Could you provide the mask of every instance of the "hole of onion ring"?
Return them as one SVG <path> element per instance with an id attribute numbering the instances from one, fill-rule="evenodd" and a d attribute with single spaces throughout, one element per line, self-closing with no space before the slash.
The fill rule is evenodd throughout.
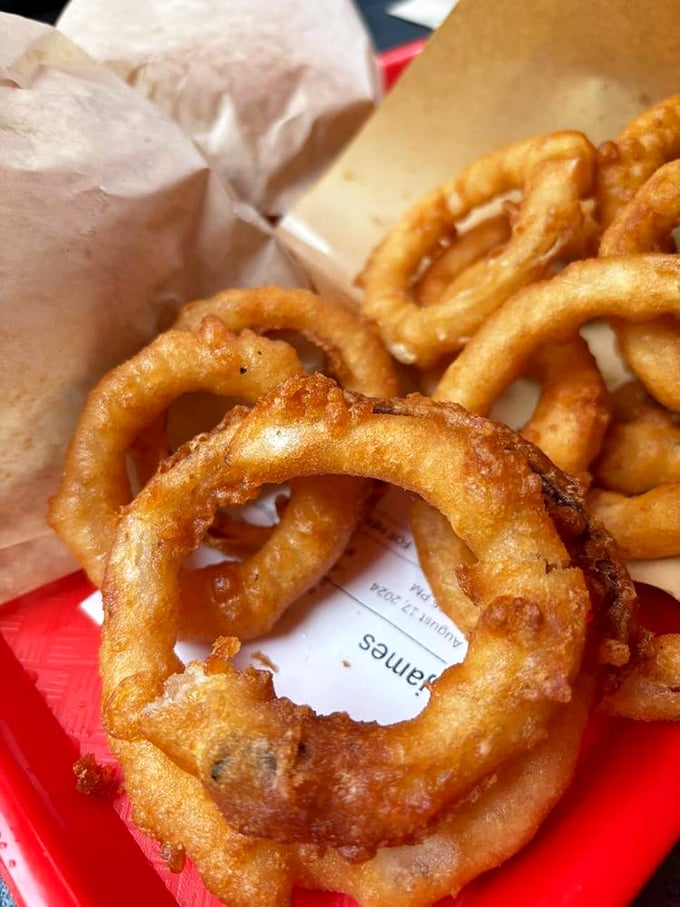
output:
<path id="1" fill-rule="evenodd" d="M 676 252 L 680 247 L 680 226 L 674 229 L 671 233 L 671 238 L 675 246 Z"/>
<path id="2" fill-rule="evenodd" d="M 175 400 L 167 410 L 166 419 L 166 429 L 170 450 L 174 451 L 184 443 L 196 435 L 213 429 L 222 419 L 226 413 L 236 405 L 242 404 L 247 405 L 244 401 L 237 398 L 223 397 L 205 392 L 186 393 Z"/>
<path id="3" fill-rule="evenodd" d="M 505 203 L 520 204 L 522 194 L 518 191 L 511 191 L 473 210 L 456 224 L 456 236 L 460 237 L 485 220 L 499 215 L 503 212 Z M 415 269 L 410 279 L 410 285 L 413 289 L 438 254 L 449 245 L 449 241 L 443 240 L 441 246 L 430 255 L 423 258 Z M 489 254 L 490 257 L 499 253 L 501 245 Z"/>
<path id="4" fill-rule="evenodd" d="M 197 434 L 210 430 L 217 425 L 228 411 L 235 405 L 248 405 L 246 401 L 236 398 L 221 397 L 205 392 L 186 393 L 172 403 L 167 412 L 166 421 L 166 430 L 171 450 L 175 450 L 183 443 Z M 294 347 L 305 369 L 310 372 L 319 371 L 326 372 L 330 366 L 323 350 L 300 333 L 293 331 L 268 331 L 264 334 L 271 339 L 285 341 Z"/>
<path id="5" fill-rule="evenodd" d="M 289 496 L 290 490 L 287 485 L 264 486 L 260 495 L 242 507 L 226 508 L 221 513 L 235 521 L 242 521 L 245 527 L 271 527 L 277 524 L 279 520 L 279 515 Z M 236 554 L 223 552 L 218 544 L 211 545 L 203 544 L 185 560 L 184 566 L 189 568 L 204 566 L 226 560 L 239 560 L 243 558 Z M 216 522 L 214 537 L 219 541 L 219 513 Z M 237 523 L 234 530 L 238 531 Z"/>
<path id="6" fill-rule="evenodd" d="M 647 583 L 636 581 L 636 585 L 640 598 L 640 612 L 639 619 L 641 624 L 659 634 L 663 633 L 680 632 L 680 608 L 678 604 L 678 600 L 668 593 Z"/>
<path id="7" fill-rule="evenodd" d="M 440 611 L 419 566 L 408 524 L 409 496 L 397 489 L 390 489 L 378 501 L 349 544 L 346 553 L 321 584 L 292 605 L 269 635 L 244 642 L 234 662 L 240 669 L 248 666 L 271 671 L 276 694 L 309 705 L 319 712 L 346 711 L 356 720 L 375 720 L 384 725 L 416 716 L 429 700 L 428 685 L 445 667 L 463 659 L 468 645 L 459 629 Z M 183 661 L 206 657 L 209 647 L 180 643 L 176 650 Z"/>
<path id="8" fill-rule="evenodd" d="M 308 372 L 322 371 L 327 374 L 328 364 L 327 357 L 321 348 L 312 341 L 300 333 L 288 330 L 265 331 L 267 337 L 273 340 L 282 340 L 294 347 L 303 365 Z"/>
<path id="9" fill-rule="evenodd" d="M 492 419 L 503 422 L 513 429 L 518 430 L 530 420 L 539 397 L 540 387 L 536 382 L 529 378 L 520 378 L 511 385 L 506 390 L 494 403 L 489 414 Z"/>
<path id="10" fill-rule="evenodd" d="M 519 190 L 511 190 L 474 209 L 465 217 L 458 222 L 457 227 L 460 233 L 464 233 L 484 220 L 502 213 L 507 203 L 518 205 L 522 202 L 522 192 Z"/>

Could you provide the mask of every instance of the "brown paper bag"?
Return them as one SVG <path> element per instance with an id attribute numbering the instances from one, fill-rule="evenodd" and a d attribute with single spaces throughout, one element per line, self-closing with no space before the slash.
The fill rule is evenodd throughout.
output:
<path id="1" fill-rule="evenodd" d="M 210 171 L 204 159 L 182 131 L 157 108 L 49 26 L 2 13 L 0 20 L 0 179 L 4 212 L 0 224 L 0 352 L 0 380 L 3 391 L 0 425 L 0 602 L 75 568 L 47 527 L 45 516 L 48 497 L 57 487 L 65 449 L 87 392 L 102 373 L 138 349 L 169 322 L 180 303 L 215 292 L 227 285 L 247 285 L 266 281 L 297 284 L 304 280 L 273 240 L 265 224 Z"/>
<path id="2" fill-rule="evenodd" d="M 381 90 L 378 71 L 367 32 L 350 0 L 290 0 L 279 4 L 264 0 L 184 0 L 179 4 L 160 0 L 117 0 L 71 0 L 59 19 L 58 27 L 98 60 L 106 64 L 132 86 L 159 105 L 193 139 L 211 165 L 246 200 L 268 217 L 281 216 L 298 196 L 315 181 L 370 114 Z"/>

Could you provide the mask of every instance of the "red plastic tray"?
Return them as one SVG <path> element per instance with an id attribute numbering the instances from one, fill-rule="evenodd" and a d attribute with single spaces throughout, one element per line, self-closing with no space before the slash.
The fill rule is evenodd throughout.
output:
<path id="1" fill-rule="evenodd" d="M 0 868 L 12 895 L 24 907 L 118 907 L 122 903 L 192 907 L 217 907 L 218 901 L 207 893 L 191 864 L 179 875 L 170 874 L 159 857 L 157 846 L 137 831 L 130 821 L 128 800 L 122 795 L 110 800 L 77 794 L 71 765 L 81 753 L 92 752 L 100 762 L 111 761 L 99 719 L 98 628 L 78 607 L 92 589 L 80 572 L 0 607 Z M 439 907 L 497 907 L 501 904 L 521 904 L 525 907 L 626 907 L 680 835 L 680 725 L 656 723 L 646 724 L 600 719 L 593 728 L 572 788 L 531 843 L 517 857 L 464 890 L 455 900 L 445 899 Z M 645 605 L 661 629 L 680 630 L 680 610 L 676 602 L 654 590 L 642 589 Z M 382 57 L 386 87 L 390 86 L 423 43 L 413 42 Z M 295 894 L 295 907 L 349 907 L 355 902 L 342 895 L 300 891 Z"/>
<path id="2" fill-rule="evenodd" d="M 178 876 L 167 872 L 156 847 L 130 824 L 128 800 L 121 795 L 111 801 L 75 792 L 72 764 L 80 753 L 91 752 L 102 762 L 111 761 L 99 719 L 98 628 L 78 607 L 92 589 L 82 574 L 74 574 L 0 608 L 0 738 L 0 850 L 6 880 L 17 901 L 27 907 L 108 907 L 130 900 L 132 891 L 138 904 L 214 907 L 219 903 L 206 893 L 192 865 Z M 623 907 L 632 899 L 680 835 L 680 725 L 598 719 L 572 788 L 527 849 L 500 869 L 486 875 L 446 905 L 472 907 L 521 903 L 526 907 Z M 678 602 L 645 587 L 641 592 L 659 627 L 680 630 Z M 355 902 L 342 895 L 301 891 L 296 894 L 295 907 L 348 907 Z"/>
<path id="3" fill-rule="evenodd" d="M 383 83 L 386 90 L 390 88 L 395 82 L 404 69 L 420 51 L 426 42 L 422 39 L 418 39 L 403 44 L 383 52 L 380 57 L 380 61 L 383 78 Z"/>

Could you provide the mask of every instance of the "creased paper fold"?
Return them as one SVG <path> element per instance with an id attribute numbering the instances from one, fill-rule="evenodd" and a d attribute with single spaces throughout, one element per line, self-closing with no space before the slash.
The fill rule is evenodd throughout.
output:
<path id="1" fill-rule="evenodd" d="M 59 19 L 58 27 L 142 94 L 151 99 L 193 139 L 211 165 L 238 193 L 267 217 L 279 217 L 304 190 L 311 186 L 369 115 L 380 92 L 380 80 L 369 36 L 353 5 L 347 0 L 288 0 L 284 4 L 261 0 L 122 0 L 71 0 Z"/>
<path id="2" fill-rule="evenodd" d="M 101 374 L 137 350 L 170 322 L 179 304 L 229 286 L 269 281 L 295 285 L 305 280 L 273 239 L 266 223 L 208 168 L 204 158 L 182 131 L 157 108 L 49 26 L 2 13 L 0 20 L 0 177 L 3 205 L 0 233 L 1 318 L 0 323 L 0 381 L 3 391 L 0 431 L 0 601 L 66 571 L 63 557 L 54 558 L 55 543 L 46 525 L 46 502 L 58 483 L 66 445 L 87 391 Z"/>

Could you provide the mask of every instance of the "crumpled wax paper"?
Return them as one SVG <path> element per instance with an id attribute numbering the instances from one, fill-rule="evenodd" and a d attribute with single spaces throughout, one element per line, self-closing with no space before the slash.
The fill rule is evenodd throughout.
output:
<path id="1" fill-rule="evenodd" d="M 278 218 L 317 178 L 370 114 L 380 93 L 380 80 L 368 33 L 350 0 L 286 0 L 285 4 L 262 0 L 143 0 L 71 0 L 58 20 L 57 27 L 167 113 L 193 139 L 215 171 L 232 184 L 239 195 L 268 217 Z"/>
<path id="2" fill-rule="evenodd" d="M 3 216 L 0 220 L 0 387 L 0 602 L 76 568 L 46 524 L 47 502 L 59 480 L 65 449 L 88 390 L 107 369 L 124 359 L 169 324 L 179 304 L 212 293 L 224 287 L 271 282 L 297 286 L 305 280 L 271 236 L 267 224 L 210 169 L 194 144 L 161 110 L 48 25 L 0 13 L 0 190 Z"/>

